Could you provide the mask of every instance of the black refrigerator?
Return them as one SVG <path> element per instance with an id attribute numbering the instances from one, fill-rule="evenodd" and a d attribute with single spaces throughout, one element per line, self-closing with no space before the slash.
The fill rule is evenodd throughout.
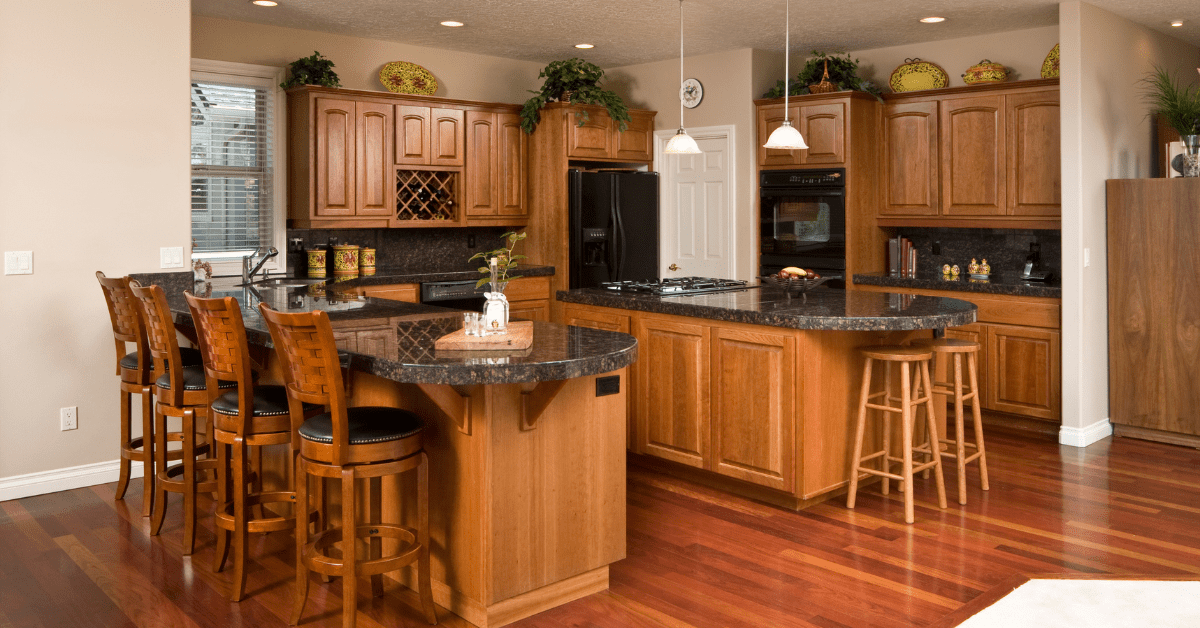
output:
<path id="1" fill-rule="evenodd" d="M 570 288 L 597 287 L 602 281 L 658 280 L 659 256 L 658 174 L 653 172 L 588 172 L 572 168 L 568 173 L 569 185 Z"/>

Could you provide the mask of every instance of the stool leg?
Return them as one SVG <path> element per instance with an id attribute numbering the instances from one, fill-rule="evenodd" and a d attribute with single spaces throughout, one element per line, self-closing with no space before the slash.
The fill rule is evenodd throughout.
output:
<path id="1" fill-rule="evenodd" d="M 422 606 L 427 622 L 432 625 L 436 625 L 438 620 L 432 594 L 431 583 L 429 524 L 429 464 L 427 454 L 422 450 L 417 470 L 418 498 L 418 542 L 422 545 L 418 557 L 418 584 Z M 857 477 L 856 469 L 853 477 Z"/>
<path id="2" fill-rule="evenodd" d="M 861 465 L 862 450 L 867 412 L 867 405 L 870 392 L 873 359 L 869 357 L 865 361 L 863 377 L 860 395 L 858 416 L 856 424 L 851 468 L 847 498 L 847 508 L 854 509 L 859 479 L 859 469 Z"/>
<path id="3" fill-rule="evenodd" d="M 296 497 L 295 517 L 296 527 L 295 537 L 296 547 L 296 590 L 294 596 L 293 611 L 289 621 L 289 625 L 298 625 L 305 605 L 308 592 L 308 569 L 304 559 L 305 546 L 308 542 L 308 476 L 303 457 L 295 456 L 294 463 L 295 469 L 294 473 Z"/>
<path id="4" fill-rule="evenodd" d="M 131 434 L 132 412 L 130 398 L 130 393 L 122 387 L 120 391 L 120 433 L 122 453 L 119 463 L 119 476 L 114 499 L 123 500 L 130 478 L 132 461 L 123 450 L 129 447 L 132 438 Z"/>
<path id="5" fill-rule="evenodd" d="M 910 374 L 910 365 L 907 361 L 899 363 L 900 371 L 901 413 L 902 445 L 903 449 L 902 456 L 902 471 L 904 491 L 904 499 L 905 521 L 910 524 L 915 521 L 914 504 L 914 492 L 912 488 L 913 473 L 912 468 L 912 431 L 913 423 L 912 418 L 914 409 L 911 403 Z"/>
<path id="6" fill-rule="evenodd" d="M 382 478 L 376 477 L 368 480 L 369 486 L 369 523 L 382 523 L 381 490 Z M 369 558 L 374 559 L 382 558 L 382 537 L 372 536 L 369 542 Z M 377 574 L 370 577 L 372 597 L 380 597 L 384 594 L 383 587 L 382 574 Z"/>
<path id="7" fill-rule="evenodd" d="M 944 510 L 947 506 L 945 488 L 940 451 L 934 458 L 934 470 L 939 506 Z M 940 443 L 933 403 L 931 394 L 926 401 L 926 413 L 930 437 L 933 443 Z M 927 388 L 932 390 L 932 386 L 928 362 L 922 362 L 919 376 L 923 377 Z"/>
<path id="8" fill-rule="evenodd" d="M 963 409 L 963 383 L 962 354 L 956 353 L 953 358 L 954 368 L 954 403 L 956 439 L 956 467 L 958 486 L 958 500 L 961 506 L 967 504 L 966 489 L 966 458 Z"/>
<path id="9" fill-rule="evenodd" d="M 183 555 L 189 555 L 193 553 L 195 543 L 196 503 L 196 488 L 195 448 L 196 444 L 195 427 L 196 414 L 193 408 L 186 408 L 183 412 L 183 483 Z"/>
<path id="10" fill-rule="evenodd" d="M 914 417 L 916 427 L 924 436 L 924 440 L 920 446 L 929 448 L 930 453 L 929 458 L 921 462 L 927 462 L 932 460 L 933 456 L 940 455 L 935 448 L 936 444 L 930 438 L 928 431 L 925 427 L 925 423 Z M 922 388 L 922 377 L 915 377 L 913 399 L 919 399 Z M 931 474 L 928 468 L 922 471 L 922 478 L 927 480 Z M 936 359 L 936 352 L 931 357 L 931 362 Z M 933 395 L 932 388 L 926 394 Z M 935 373 L 937 368 L 931 366 Z"/>
<path id="11" fill-rule="evenodd" d="M 342 580 L 343 628 L 355 628 L 357 609 L 357 585 L 358 581 L 356 543 L 357 517 L 354 484 L 354 468 L 344 467 L 341 474 L 342 522 L 341 548 L 342 558 Z"/>
<path id="12" fill-rule="evenodd" d="M 155 408 L 155 425 L 154 436 L 156 443 L 155 451 L 156 463 L 156 469 L 166 472 L 167 466 L 167 427 L 166 418 L 159 408 Z M 156 486 L 151 523 L 151 536 L 158 535 L 163 524 L 167 502 L 167 492 L 161 483 L 157 482 L 156 476 Z"/>
<path id="13" fill-rule="evenodd" d="M 232 546 L 234 566 L 230 599 L 235 602 L 240 601 L 244 593 L 246 580 L 245 565 L 247 559 L 248 515 L 246 485 L 246 445 L 243 436 L 237 436 L 232 445 L 233 483 L 233 501 L 234 523 Z"/>
<path id="14" fill-rule="evenodd" d="M 153 404 L 153 388 L 146 386 L 141 389 L 142 403 L 143 481 L 143 501 L 142 516 L 147 517 L 151 515 L 154 502 L 154 490 L 156 479 L 156 455 Z"/>
<path id="15" fill-rule="evenodd" d="M 230 453 L 228 444 L 220 441 L 215 442 L 217 462 L 217 496 L 215 508 L 215 512 L 222 512 L 229 499 L 231 489 L 230 484 Z M 216 545 L 214 553 L 213 571 L 217 573 L 222 571 L 229 556 L 231 532 L 219 527 L 214 527 L 216 538 Z"/>
<path id="16" fill-rule="evenodd" d="M 975 394 L 972 403 L 972 410 L 976 444 L 977 448 L 981 483 L 982 490 L 989 490 L 986 455 L 984 443 L 983 429 L 980 410 L 981 402 L 977 378 L 976 353 L 968 355 L 968 366 L 971 389 Z"/>
<path id="17" fill-rule="evenodd" d="M 883 432 L 882 445 L 884 453 L 880 458 L 881 471 L 890 472 L 891 460 L 891 412 L 882 412 Z M 883 364 L 884 368 L 884 375 L 885 405 L 890 405 L 891 397 L 891 363 L 885 361 Z M 886 496 L 890 491 L 890 478 L 882 477 L 881 493 Z"/>

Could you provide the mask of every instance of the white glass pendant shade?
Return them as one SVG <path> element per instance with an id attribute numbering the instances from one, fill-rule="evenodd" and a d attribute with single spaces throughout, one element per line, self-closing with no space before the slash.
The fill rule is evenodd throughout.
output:
<path id="1" fill-rule="evenodd" d="M 764 147 L 770 149 L 793 150 L 801 150 L 809 148 L 805 142 L 801 134 L 796 128 L 791 125 L 790 121 L 785 120 L 782 125 L 773 131 L 764 145 Z"/>
<path id="2" fill-rule="evenodd" d="M 688 135 L 684 129 L 680 127 L 676 135 L 671 138 L 663 150 L 667 154 L 698 154 L 702 153 L 695 140 Z"/>

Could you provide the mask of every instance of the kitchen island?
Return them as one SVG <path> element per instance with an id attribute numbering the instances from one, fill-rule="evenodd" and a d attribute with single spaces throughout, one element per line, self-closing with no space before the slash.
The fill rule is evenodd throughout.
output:
<path id="1" fill-rule="evenodd" d="M 533 347 L 521 353 L 444 353 L 433 348 L 435 339 L 462 327 L 462 313 L 432 306 L 369 298 L 319 286 L 254 289 L 197 285 L 197 293 L 214 297 L 233 296 L 242 304 L 249 340 L 269 365 L 262 380 L 278 379 L 269 336 L 257 308 L 260 302 L 284 312 L 327 310 L 349 373 L 351 405 L 388 405 L 412 410 L 426 418 L 425 447 L 430 457 L 430 518 L 435 602 L 480 627 L 498 626 L 607 588 L 608 565 L 625 556 L 625 445 L 626 369 L 637 357 L 637 342 L 628 335 L 534 321 Z M 167 274 L 134 278 L 163 285 L 180 331 L 187 334 L 193 324 L 181 292 L 192 287 L 191 279 Z M 402 502 L 415 494 L 407 477 L 383 479 L 383 517 L 406 520 L 414 510 Z M 274 470 L 279 476 L 285 455 L 277 455 Z M 405 569 L 400 581 L 413 586 Z"/>
<path id="2" fill-rule="evenodd" d="M 686 296 L 659 296 L 598 289 L 559 291 L 567 324 L 629 332 L 638 339 L 640 359 L 634 366 L 627 441 L 638 462 L 757 499 L 797 509 L 844 491 L 863 364 L 857 346 L 896 343 L 918 336 L 930 337 L 930 330 L 973 323 L 977 307 L 960 299 L 819 288 L 793 298 L 775 287 L 751 285 L 748 289 Z"/>

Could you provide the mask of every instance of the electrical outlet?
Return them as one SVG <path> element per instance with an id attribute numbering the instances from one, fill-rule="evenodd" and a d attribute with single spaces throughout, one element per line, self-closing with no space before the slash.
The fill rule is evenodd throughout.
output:
<path id="1" fill-rule="evenodd" d="M 474 234 L 470 234 L 469 236 L 468 234 L 468 243 L 467 241 L 468 248 L 475 248 L 476 246 L 475 236 Z"/>
<path id="2" fill-rule="evenodd" d="M 26 275 L 33 274 L 33 251 L 7 251 L 4 255 L 4 275 Z"/>
<path id="3" fill-rule="evenodd" d="M 1090 267 L 1090 248 L 1085 248 L 1083 251 L 1083 267 Z"/>
<path id="4" fill-rule="evenodd" d="M 162 247 L 160 250 L 160 267 L 165 269 L 168 268 L 183 268 L 184 266 L 182 259 L 182 247 Z"/>
<path id="5" fill-rule="evenodd" d="M 65 407 L 60 409 L 60 427 L 61 431 L 74 430 L 78 428 L 78 406 L 73 406 L 71 407 Z"/>

